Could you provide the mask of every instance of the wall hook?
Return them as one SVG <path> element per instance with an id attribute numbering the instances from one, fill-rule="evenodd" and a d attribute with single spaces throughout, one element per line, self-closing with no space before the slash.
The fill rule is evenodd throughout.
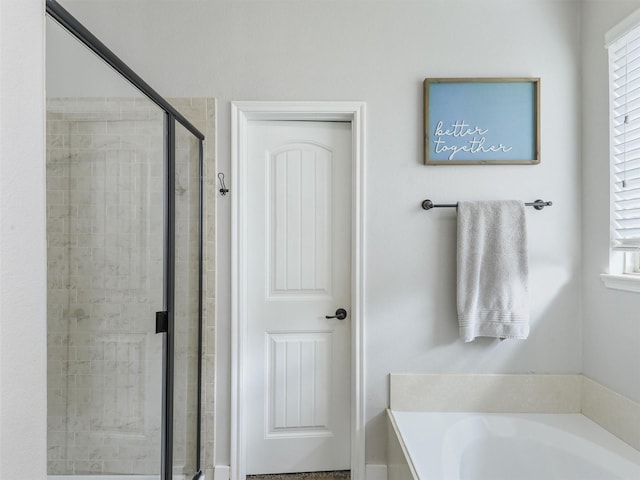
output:
<path id="1" fill-rule="evenodd" d="M 220 186 L 219 191 L 222 196 L 225 196 L 229 191 L 226 187 L 224 180 L 224 173 L 221 172 L 217 174 L 220 184 Z"/>

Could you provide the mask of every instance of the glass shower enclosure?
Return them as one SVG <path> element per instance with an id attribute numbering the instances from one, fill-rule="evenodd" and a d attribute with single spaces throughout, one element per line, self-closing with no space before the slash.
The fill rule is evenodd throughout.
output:
<path id="1" fill-rule="evenodd" d="M 48 273 L 48 471 L 50 479 L 114 478 L 123 479 L 195 479 L 201 476 L 200 457 L 202 306 L 202 169 L 204 136 L 54 0 L 47 0 L 47 241 Z"/>

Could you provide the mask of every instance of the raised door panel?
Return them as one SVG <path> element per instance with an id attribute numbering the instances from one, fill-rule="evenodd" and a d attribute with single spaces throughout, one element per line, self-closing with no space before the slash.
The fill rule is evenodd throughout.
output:
<path id="1" fill-rule="evenodd" d="M 267 413 L 266 436 L 323 436 L 330 435 L 330 413 L 329 409 L 331 380 L 331 354 L 332 332 L 327 331 L 298 333 L 267 333 L 266 363 L 267 367 L 266 404 Z"/>
<path id="2" fill-rule="evenodd" d="M 273 298 L 285 298 L 293 295 L 318 296 L 330 296 L 332 275 L 331 256 L 332 213 L 331 204 L 331 170 L 332 152 L 325 147 L 308 143 L 297 143 L 280 147 L 270 155 L 267 173 L 270 177 L 267 181 L 267 203 L 270 209 L 267 241 L 270 245 L 267 269 L 268 295 Z"/>

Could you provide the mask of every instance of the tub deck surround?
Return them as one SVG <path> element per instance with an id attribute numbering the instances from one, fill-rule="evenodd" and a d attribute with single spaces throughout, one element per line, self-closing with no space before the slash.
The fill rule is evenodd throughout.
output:
<path id="1" fill-rule="evenodd" d="M 640 404 L 609 389 L 586 377 L 582 377 L 581 410 L 583 414 L 636 449 L 640 451 Z"/>
<path id="2" fill-rule="evenodd" d="M 532 413 L 579 413 L 580 407 L 581 375 L 526 375 L 420 374 L 390 374 L 390 408 L 395 411 L 467 412 Z"/>
<path id="3" fill-rule="evenodd" d="M 635 449 L 640 451 L 640 404 L 613 391 L 582 375 L 542 375 L 496 374 L 492 375 L 454 374 L 390 374 L 390 409 L 394 411 L 435 412 L 533 413 L 581 413 Z"/>
<path id="4" fill-rule="evenodd" d="M 550 479 L 575 480 L 612 478 L 630 480 L 640 478 L 640 453 L 581 414 L 527 414 L 403 412 L 387 410 L 391 429 L 398 439 L 389 443 L 389 480 L 461 480 L 465 479 L 486 480 L 527 480 Z M 405 458 L 399 455 L 399 448 Z"/>

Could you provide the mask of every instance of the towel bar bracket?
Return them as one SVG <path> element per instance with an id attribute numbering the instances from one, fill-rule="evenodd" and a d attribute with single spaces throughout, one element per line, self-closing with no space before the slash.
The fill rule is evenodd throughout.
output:
<path id="1" fill-rule="evenodd" d="M 552 202 L 550 201 L 544 201 L 540 199 L 538 199 L 534 201 L 536 202 L 530 203 L 525 203 L 525 205 L 529 206 L 533 206 L 535 210 L 540 210 L 544 209 L 545 206 L 552 206 Z"/>

